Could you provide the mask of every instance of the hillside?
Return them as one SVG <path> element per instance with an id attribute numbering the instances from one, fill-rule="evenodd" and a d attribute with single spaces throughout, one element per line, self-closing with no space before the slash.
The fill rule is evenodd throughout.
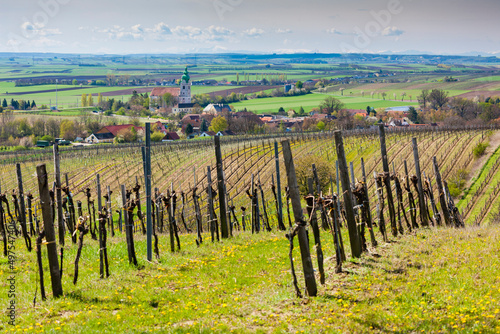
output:
<path id="1" fill-rule="evenodd" d="M 127 263 L 125 246 L 120 236 L 108 246 L 112 261 L 110 278 L 99 280 L 98 245 L 86 239 L 80 267 L 80 280 L 75 287 L 72 282 L 72 265 L 68 263 L 63 275 L 64 297 L 54 300 L 49 292 L 47 302 L 37 298 L 33 307 L 37 271 L 32 255 L 23 250 L 18 252 L 17 297 L 19 311 L 17 331 L 33 333 L 137 333 L 146 331 L 173 333 L 288 333 L 292 332 L 317 333 L 412 333 L 421 332 L 500 333 L 500 327 L 500 278 L 497 269 L 500 265 L 500 227 L 495 226 L 460 230 L 443 228 L 422 229 L 372 249 L 359 260 L 351 260 L 345 264 L 343 273 L 335 275 L 332 242 L 327 233 L 322 234 L 326 263 L 326 284 L 319 287 L 319 295 L 315 298 L 297 299 L 294 294 L 289 271 L 288 242 L 282 233 L 275 232 L 258 234 L 238 233 L 230 240 L 197 248 L 191 237 L 182 236 L 183 251 L 171 255 L 166 248 L 167 236 L 160 236 L 161 259 L 149 263 L 144 260 L 145 245 L 143 237 L 138 237 L 137 250 L 140 255 L 138 270 Z M 67 247 L 67 259 L 75 258 L 75 247 Z M 0 260 L 2 276 L 6 274 L 6 260 L 3 256 Z M 0 330 L 11 330 L 5 323 L 0 323 Z M 4 292 L 8 287 L 3 279 L 0 286 Z M 299 271 L 299 285 L 304 287 Z M 1 299 L 5 306 L 6 298 L 4 293 Z M 300 257 L 296 250 L 293 257 Z"/>

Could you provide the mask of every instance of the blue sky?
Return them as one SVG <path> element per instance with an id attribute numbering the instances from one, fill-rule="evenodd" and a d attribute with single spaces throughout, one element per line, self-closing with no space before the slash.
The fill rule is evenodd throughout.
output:
<path id="1" fill-rule="evenodd" d="M 472 52 L 491 53 L 500 53 L 500 0 L 282 0 L 278 1 L 266 0 L 122 0 L 118 1 L 102 0 L 21 0 L 8 2 L 4 7 L 0 28 L 0 52 L 47 52 L 124 54 L 145 53 L 278 52 L 365 52 L 371 53 L 415 51 L 443 54 L 459 54 Z"/>

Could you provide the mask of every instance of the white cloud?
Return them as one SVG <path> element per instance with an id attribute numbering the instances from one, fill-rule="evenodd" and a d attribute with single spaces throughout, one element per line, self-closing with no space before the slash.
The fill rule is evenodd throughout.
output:
<path id="1" fill-rule="evenodd" d="M 285 29 L 280 28 L 275 31 L 275 32 L 279 34 L 286 34 L 291 33 L 293 32 L 289 29 L 287 29 L 289 28 Z"/>
<path id="2" fill-rule="evenodd" d="M 168 35 L 172 34 L 171 29 L 163 22 L 159 22 L 161 23 L 156 24 L 152 30 L 152 32 L 157 33 L 163 35 Z"/>
<path id="3" fill-rule="evenodd" d="M 42 25 L 35 25 L 28 21 L 25 22 L 21 24 L 21 29 L 24 37 L 29 38 L 33 38 L 37 36 L 49 36 L 60 35 L 63 33 L 58 29 L 60 28 L 46 28 Z"/>
<path id="4" fill-rule="evenodd" d="M 382 35 L 385 36 L 400 36 L 405 33 L 403 32 L 405 31 L 401 30 L 394 26 L 390 27 L 391 26 L 387 27 L 382 31 Z"/>
<path id="5" fill-rule="evenodd" d="M 144 30 L 141 25 L 142 24 L 138 24 L 131 27 L 132 32 L 137 33 L 143 33 L 144 31 Z"/>
<path id="6" fill-rule="evenodd" d="M 265 31 L 259 28 L 250 28 L 252 29 L 248 29 L 242 32 L 244 33 L 244 34 L 250 37 L 258 37 L 263 36 L 261 35 L 265 33 Z"/>
<path id="7" fill-rule="evenodd" d="M 174 28 L 173 27 L 172 32 L 176 35 L 182 37 L 187 37 L 192 38 L 196 36 L 198 36 L 202 34 L 202 32 L 200 28 L 198 28 L 190 26 L 178 26 Z"/>
<path id="8" fill-rule="evenodd" d="M 328 34 L 339 35 L 349 35 L 349 33 L 343 32 L 335 28 L 329 28 L 331 29 L 326 29 L 326 31 Z"/>
<path id="9" fill-rule="evenodd" d="M 149 40 L 164 41 L 169 39 L 187 41 L 209 42 L 234 40 L 234 31 L 224 27 L 212 25 L 207 28 L 202 28 L 191 26 L 177 26 L 173 28 L 169 28 L 165 23 L 161 22 L 151 27 L 144 27 L 140 23 L 127 28 L 116 25 L 110 28 L 93 28 L 91 31 L 98 34 L 106 34 L 110 40 L 127 41 Z M 80 29 L 87 29 L 84 26 Z"/>

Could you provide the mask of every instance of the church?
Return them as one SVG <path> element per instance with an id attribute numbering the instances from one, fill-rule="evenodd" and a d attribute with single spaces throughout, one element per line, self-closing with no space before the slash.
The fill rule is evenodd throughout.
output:
<path id="1" fill-rule="evenodd" d="M 172 109 L 172 113 L 191 113 L 194 105 L 191 101 L 191 86 L 192 84 L 187 67 L 186 67 L 180 81 L 179 87 L 158 87 L 154 88 L 150 94 L 150 107 L 156 105 L 168 108 L 171 107 Z M 170 93 L 174 98 L 174 103 L 170 105 L 166 105 L 166 103 L 163 98 L 166 93 Z"/>

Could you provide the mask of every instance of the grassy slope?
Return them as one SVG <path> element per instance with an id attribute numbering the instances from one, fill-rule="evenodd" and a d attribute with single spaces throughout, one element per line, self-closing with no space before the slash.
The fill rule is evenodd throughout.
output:
<path id="1" fill-rule="evenodd" d="M 446 229 L 421 230 L 380 246 L 358 260 L 344 263 L 344 274 L 335 275 L 331 236 L 323 233 L 323 245 L 327 275 L 326 286 L 320 287 L 318 298 L 298 300 L 294 295 L 289 272 L 288 245 L 283 233 L 241 234 L 219 244 L 211 244 L 208 235 L 204 236 L 205 242 L 199 249 L 195 246 L 194 235 L 182 237 L 182 253 L 168 254 L 167 236 L 160 236 L 160 260 L 149 263 L 144 260 L 145 244 L 142 237 L 138 237 L 137 248 L 140 265 L 139 270 L 128 265 L 124 236 L 120 234 L 108 246 L 111 276 L 107 279 L 99 280 L 98 244 L 86 236 L 80 266 L 79 283 L 72 285 L 75 245 L 65 246 L 65 270 L 63 278 L 64 297 L 55 301 L 51 296 L 47 261 L 44 255 L 48 301 L 41 301 L 38 296 L 36 308 L 32 304 L 36 283 L 35 253 L 27 254 L 21 240 L 17 241 L 17 281 L 18 331 L 60 333 L 101 333 L 161 331 L 178 333 L 247 332 L 361 333 L 372 332 L 500 332 L 500 277 L 497 269 L 500 264 L 500 229 L 497 225 L 489 228 L 460 230 Z M 300 286 L 303 286 L 299 253 L 297 246 L 294 255 Z M 6 258 L 0 259 L 0 272 L 3 278 L 7 275 Z M 2 320 L 0 328 L 8 332 L 13 329 Z M 6 294 L 2 293 L 2 305 L 7 305 Z M 1 290 L 7 291 L 6 282 L 2 279 Z"/>

